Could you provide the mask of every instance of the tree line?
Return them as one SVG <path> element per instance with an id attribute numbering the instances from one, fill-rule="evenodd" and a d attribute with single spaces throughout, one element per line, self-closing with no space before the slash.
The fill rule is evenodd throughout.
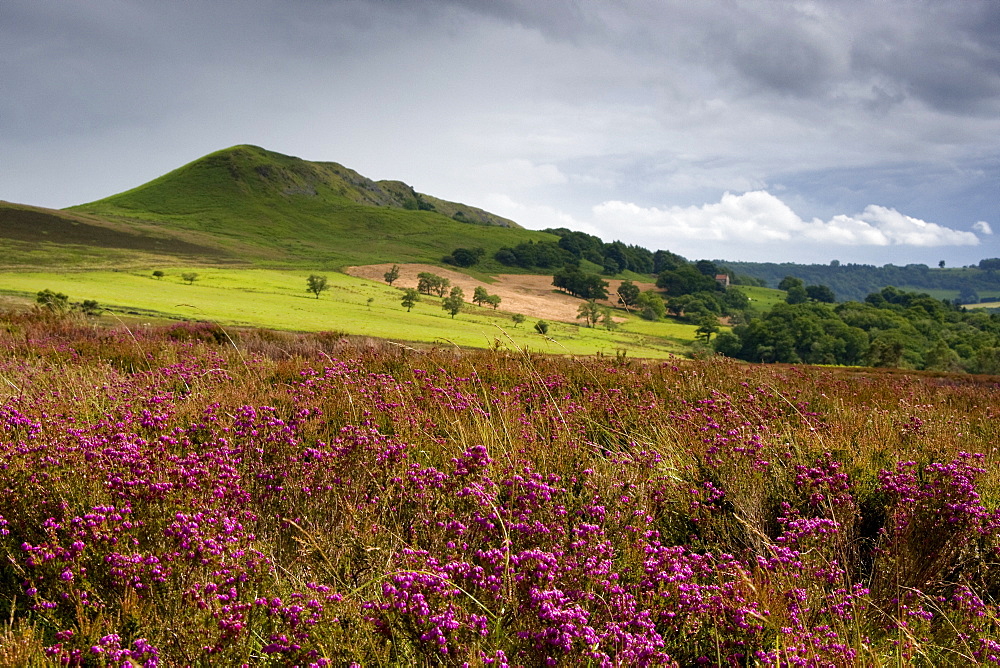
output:
<path id="1" fill-rule="evenodd" d="M 924 293 L 906 291 L 890 286 L 866 296 L 864 300 L 834 304 L 817 301 L 778 304 L 762 317 L 737 326 L 715 338 L 714 349 L 723 355 L 754 362 L 771 362 L 855 365 L 993 374 L 1000 374 L 1000 315 L 968 310 L 950 301 L 935 299 Z"/>
<path id="2" fill-rule="evenodd" d="M 794 276 L 807 283 L 824 285 L 831 289 L 840 301 L 863 301 L 867 295 L 886 286 L 900 286 L 914 290 L 953 290 L 958 292 L 961 303 L 975 303 L 980 301 L 980 292 L 1000 292 L 1000 258 L 982 259 L 975 267 L 947 268 L 940 263 L 935 269 L 924 264 L 911 264 L 900 266 L 890 264 L 879 266 L 833 261 L 829 264 L 725 262 L 727 268 L 741 275 L 751 277 L 769 287 L 777 287 L 786 276 Z"/>

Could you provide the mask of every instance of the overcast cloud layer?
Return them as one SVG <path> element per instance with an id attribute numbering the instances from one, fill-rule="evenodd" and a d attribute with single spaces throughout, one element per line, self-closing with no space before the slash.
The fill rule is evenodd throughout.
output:
<path id="1" fill-rule="evenodd" d="M 245 142 L 309 159 L 337 161 L 375 179 L 402 179 L 423 192 L 488 208 L 534 228 L 563 226 L 696 258 L 790 261 L 971 264 L 1000 254 L 992 229 L 1000 222 L 1000 3 L 991 0 L 760 2 L 737 0 L 545 0 L 216 0 L 212 2 L 4 0 L 0 10 L 0 199 L 60 208 L 126 190 L 214 150 Z"/>

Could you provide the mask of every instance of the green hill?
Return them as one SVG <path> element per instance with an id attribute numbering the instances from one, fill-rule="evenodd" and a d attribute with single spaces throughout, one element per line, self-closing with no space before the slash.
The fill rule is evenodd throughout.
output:
<path id="1" fill-rule="evenodd" d="M 554 240 L 556 236 L 523 230 L 514 222 L 476 208 L 423 195 L 400 181 L 373 181 L 337 163 L 307 161 L 245 145 L 216 152 L 129 191 L 66 210 L 104 220 L 109 224 L 210 247 L 216 257 L 235 257 L 255 265 L 336 267 L 389 260 L 400 262 L 438 262 L 457 247 L 484 248 L 487 257 L 502 246 L 533 240 Z"/>

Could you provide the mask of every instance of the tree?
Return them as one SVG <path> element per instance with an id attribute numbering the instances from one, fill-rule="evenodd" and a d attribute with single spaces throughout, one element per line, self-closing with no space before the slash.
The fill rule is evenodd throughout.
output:
<path id="1" fill-rule="evenodd" d="M 712 315 L 704 315 L 699 322 L 699 326 L 696 330 L 696 338 L 703 338 L 706 343 L 710 341 L 712 334 L 719 333 L 718 319 Z"/>
<path id="2" fill-rule="evenodd" d="M 639 294 L 635 304 L 640 310 L 640 317 L 646 320 L 655 321 L 662 319 L 666 313 L 666 307 L 662 298 L 654 290 L 648 290 Z"/>
<path id="3" fill-rule="evenodd" d="M 518 313 L 514 313 L 511 317 L 515 327 L 524 322 L 527 318 L 522 314 Z"/>
<path id="4" fill-rule="evenodd" d="M 404 291 L 401 303 L 407 310 L 408 313 L 416 303 L 420 301 L 421 297 L 417 289 L 413 288 L 406 288 Z"/>
<path id="5" fill-rule="evenodd" d="M 438 279 L 434 288 L 437 293 L 439 297 L 444 298 L 447 292 L 450 285 L 450 280 L 446 278 L 438 276 L 437 279 Z"/>
<path id="6" fill-rule="evenodd" d="M 800 304 L 808 301 L 809 299 L 806 289 L 801 283 L 801 281 L 797 284 L 791 285 L 787 290 L 785 302 L 789 304 Z"/>
<path id="7" fill-rule="evenodd" d="M 195 272 L 186 272 L 181 274 L 181 279 L 190 285 L 199 278 L 199 274 Z"/>
<path id="8" fill-rule="evenodd" d="M 464 293 L 460 287 L 456 286 L 451 288 L 449 296 L 443 299 L 442 308 L 454 318 L 457 313 L 460 312 L 464 303 Z"/>
<path id="9" fill-rule="evenodd" d="M 152 272 L 152 276 L 158 279 L 162 279 L 165 275 L 165 272 L 161 270 L 155 270 Z"/>
<path id="10" fill-rule="evenodd" d="M 836 297 L 833 291 L 828 287 L 824 285 L 810 285 L 805 287 L 805 291 L 808 299 L 815 301 L 827 303 L 836 303 Z"/>
<path id="11" fill-rule="evenodd" d="M 535 323 L 534 327 L 537 332 L 542 335 L 546 335 L 549 328 L 549 324 L 544 320 L 540 320 Z"/>
<path id="12" fill-rule="evenodd" d="M 944 267 L 945 269 L 946 264 L 945 260 L 940 260 L 938 264 L 939 268 L 943 269 Z"/>
<path id="13" fill-rule="evenodd" d="M 972 304 L 979 303 L 980 298 L 977 292 L 969 286 L 963 286 L 960 291 L 958 302 L 961 304 Z"/>
<path id="14" fill-rule="evenodd" d="M 49 289 L 45 289 L 36 293 L 36 303 L 53 313 L 61 315 L 65 313 L 69 307 L 69 299 L 66 294 L 54 292 Z"/>
<path id="15" fill-rule="evenodd" d="M 614 319 L 612 310 L 606 306 L 601 308 L 601 323 L 607 330 L 612 331 L 618 328 L 618 324 Z"/>
<path id="16" fill-rule="evenodd" d="M 388 285 L 392 285 L 394 281 L 398 279 L 400 274 L 400 270 L 398 265 L 394 264 L 388 271 L 383 274 L 384 279 Z"/>
<path id="17" fill-rule="evenodd" d="M 588 326 L 592 327 L 597 323 L 601 316 L 601 307 L 597 304 L 595 300 L 591 299 L 580 305 L 578 311 L 577 319 L 584 318 Z"/>
<path id="18" fill-rule="evenodd" d="M 640 290 L 638 286 L 634 285 L 631 280 L 623 280 L 620 285 L 617 292 L 620 303 L 626 306 L 632 306 L 636 305 L 640 294 Z"/>
<path id="19" fill-rule="evenodd" d="M 787 291 L 794 286 L 804 287 L 804 282 L 800 279 L 790 275 L 786 276 L 779 282 L 778 287 L 779 290 Z"/>
<path id="20" fill-rule="evenodd" d="M 472 302 L 476 304 L 481 306 L 487 299 L 489 295 L 485 287 L 481 286 L 476 286 L 474 290 L 474 294 L 472 298 Z"/>
<path id="21" fill-rule="evenodd" d="M 307 279 L 307 292 L 313 293 L 318 300 L 321 293 L 329 289 L 327 277 L 321 275 L 311 274 Z"/>
<path id="22" fill-rule="evenodd" d="M 486 304 L 490 305 L 496 310 L 501 302 L 501 297 L 498 295 L 487 295 L 486 299 L 484 300 Z"/>
<path id="23" fill-rule="evenodd" d="M 375 301 L 375 297 L 368 297 L 366 301 L 368 308 L 368 310 L 371 310 L 371 304 Z"/>

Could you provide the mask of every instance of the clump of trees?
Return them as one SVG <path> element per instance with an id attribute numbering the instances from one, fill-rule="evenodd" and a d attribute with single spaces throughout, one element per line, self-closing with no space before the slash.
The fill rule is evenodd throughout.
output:
<path id="1" fill-rule="evenodd" d="M 662 319 L 666 314 L 666 306 L 661 296 L 651 289 L 640 293 L 634 305 L 639 311 L 640 317 L 646 320 L 655 321 Z"/>
<path id="2" fill-rule="evenodd" d="M 862 302 L 852 301 L 836 304 L 813 300 L 797 303 L 779 303 L 766 314 L 718 335 L 714 344 L 715 350 L 728 356 L 755 362 L 773 362 L 877 366 L 993 374 L 1000 373 L 1000 315 L 966 310 L 947 300 L 935 299 L 924 293 L 908 292 L 891 286 L 869 294 Z"/>
<path id="3" fill-rule="evenodd" d="M 552 284 L 557 288 L 569 294 L 585 299 L 606 299 L 608 295 L 608 283 L 595 274 L 586 273 L 577 267 L 565 267 L 554 273 Z"/>
<path id="4" fill-rule="evenodd" d="M 593 327 L 601 317 L 603 313 L 601 306 L 596 303 L 596 301 L 591 299 L 586 301 L 578 307 L 577 319 L 583 318 L 588 327 Z"/>
<path id="5" fill-rule="evenodd" d="M 419 293 L 428 295 L 435 294 L 443 298 L 446 294 L 451 284 L 449 279 L 429 272 L 422 272 L 418 274 L 418 282 L 417 289 Z"/>
<path id="6" fill-rule="evenodd" d="M 573 255 L 561 249 L 555 242 L 537 242 L 530 241 L 519 244 L 514 247 L 503 247 L 494 254 L 494 260 L 506 266 L 514 266 L 526 269 L 551 269 L 559 267 L 574 260 Z"/>
<path id="7" fill-rule="evenodd" d="M 461 248 L 457 248 L 449 255 L 445 256 L 442 260 L 445 264 L 449 264 L 465 268 L 476 265 L 485 254 L 485 249 L 477 247 L 473 249 Z"/>
<path id="8" fill-rule="evenodd" d="M 779 284 L 779 289 L 786 291 L 786 297 L 785 301 L 790 304 L 804 303 L 807 301 L 813 301 L 827 303 L 836 303 L 837 299 L 834 293 L 828 286 L 822 285 L 805 285 L 801 279 L 791 276 L 786 276 Z"/>
<path id="9" fill-rule="evenodd" d="M 485 305 L 489 305 L 496 309 L 501 302 L 501 298 L 497 295 L 492 295 L 488 293 L 485 287 L 481 286 L 477 286 L 474 291 L 472 302 L 481 306 Z"/>

